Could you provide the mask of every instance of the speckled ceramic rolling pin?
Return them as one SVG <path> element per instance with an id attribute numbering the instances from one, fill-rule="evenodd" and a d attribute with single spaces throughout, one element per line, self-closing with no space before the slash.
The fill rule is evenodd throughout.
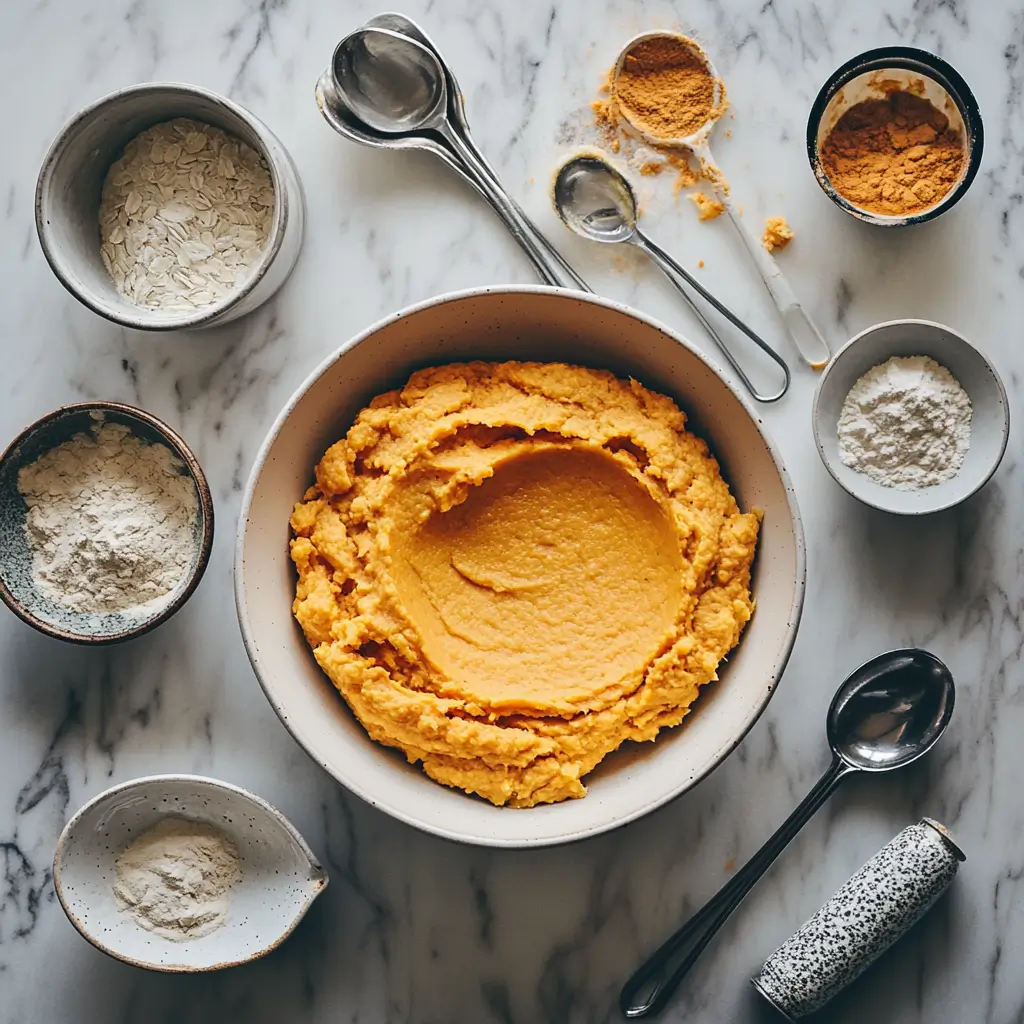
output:
<path id="1" fill-rule="evenodd" d="M 924 817 L 921 822 L 907 827 L 868 861 L 797 933 L 772 954 L 752 983 L 765 998 L 791 1021 L 816 1011 L 865 970 L 921 918 L 950 884 L 965 856 L 940 823 Z"/>

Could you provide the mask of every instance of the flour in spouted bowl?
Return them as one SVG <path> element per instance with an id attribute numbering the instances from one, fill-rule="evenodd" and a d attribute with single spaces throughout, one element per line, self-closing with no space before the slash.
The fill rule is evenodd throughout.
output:
<path id="1" fill-rule="evenodd" d="M 129 913 L 141 927 L 173 941 L 184 941 L 205 936 L 223 925 L 228 915 L 231 889 L 242 880 L 237 848 L 225 834 L 207 823 L 169 815 L 155 823 L 125 849 L 115 862 L 116 880 L 113 889 L 119 910 Z"/>
<path id="2" fill-rule="evenodd" d="M 99 214 L 101 257 L 120 294 L 131 304 L 176 315 L 191 313 L 222 302 L 251 276 L 266 248 L 274 211 L 274 189 L 267 164 L 252 147 L 218 128 L 194 120 L 179 118 L 151 126 L 128 143 L 121 157 L 110 167 L 103 185 Z"/>

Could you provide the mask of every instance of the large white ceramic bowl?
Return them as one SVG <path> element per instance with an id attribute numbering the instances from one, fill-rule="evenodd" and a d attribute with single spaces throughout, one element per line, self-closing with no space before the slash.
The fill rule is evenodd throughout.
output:
<path id="1" fill-rule="evenodd" d="M 771 698 L 792 649 L 802 605 L 805 571 L 804 539 L 795 497 L 777 452 L 763 433 L 756 413 L 694 348 L 662 326 L 621 305 L 589 295 L 540 287 L 478 289 L 428 301 L 380 322 L 347 343 L 313 372 L 277 418 L 256 460 L 243 502 L 236 553 L 235 582 L 239 619 L 249 657 L 268 699 L 294 737 L 334 778 L 373 805 L 414 826 L 451 839 L 491 846 L 540 846 L 575 840 L 611 829 L 652 811 L 700 781 L 736 747 Z M 399 753 L 372 742 L 317 665 L 291 612 L 295 577 L 288 553 L 290 512 L 312 480 L 312 469 L 326 448 L 345 434 L 359 410 L 376 394 L 401 384 L 416 367 L 468 359 L 562 360 L 611 370 L 674 397 L 691 418 L 691 426 L 709 442 L 742 508 L 762 507 L 764 521 L 753 581 L 757 609 L 737 649 L 680 728 L 663 732 L 654 744 L 631 745 L 609 756 L 588 778 L 586 798 L 522 810 L 499 808 L 433 782 Z"/>

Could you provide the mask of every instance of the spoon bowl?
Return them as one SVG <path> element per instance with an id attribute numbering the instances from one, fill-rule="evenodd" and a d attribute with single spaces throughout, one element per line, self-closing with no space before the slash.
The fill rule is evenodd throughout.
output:
<path id="1" fill-rule="evenodd" d="M 624 177 L 601 157 L 583 155 L 567 162 L 557 172 L 553 188 L 554 205 L 559 216 L 570 229 L 581 236 L 600 243 L 612 244 L 630 241 L 637 230 L 637 200 L 632 188 Z"/>
<path id="2" fill-rule="evenodd" d="M 948 725 L 954 706 L 955 690 L 950 672 L 940 660 L 920 648 L 894 651 L 875 658 L 863 665 L 846 680 L 833 699 L 827 718 L 828 742 L 835 755 L 852 768 L 863 771 L 880 772 L 905 766 L 920 757 L 932 747 Z"/>
<path id="3" fill-rule="evenodd" d="M 344 38 L 335 49 L 331 65 L 334 84 L 344 102 L 358 118 L 377 131 L 390 134 L 435 127 L 439 117 L 443 118 L 447 102 L 444 73 L 434 53 L 410 37 L 394 30 L 370 26 L 358 29 Z"/>
<path id="4" fill-rule="evenodd" d="M 715 69 L 708 55 L 696 41 L 680 33 L 656 30 L 639 34 L 628 41 L 618 56 L 611 76 L 610 93 L 622 114 L 634 129 L 647 140 L 655 144 L 692 149 L 698 157 L 703 157 L 702 149 L 714 124 L 726 109 L 723 81 Z M 712 100 L 707 121 L 687 135 L 678 137 L 658 136 L 643 119 L 641 114 L 622 100 L 618 87 L 621 73 L 627 61 L 639 45 L 656 39 L 671 39 L 689 51 L 697 61 L 704 66 L 713 84 Z"/>

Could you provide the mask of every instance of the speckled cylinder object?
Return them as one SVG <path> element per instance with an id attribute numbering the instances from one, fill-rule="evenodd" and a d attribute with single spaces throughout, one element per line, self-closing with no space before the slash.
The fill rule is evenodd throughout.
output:
<path id="1" fill-rule="evenodd" d="M 921 822 L 907 827 L 868 861 L 797 933 L 780 946 L 765 963 L 759 976 L 751 980 L 756 989 L 790 1021 L 815 1012 L 864 971 L 926 913 L 951 882 L 965 856 L 943 825 L 925 817 Z"/>

